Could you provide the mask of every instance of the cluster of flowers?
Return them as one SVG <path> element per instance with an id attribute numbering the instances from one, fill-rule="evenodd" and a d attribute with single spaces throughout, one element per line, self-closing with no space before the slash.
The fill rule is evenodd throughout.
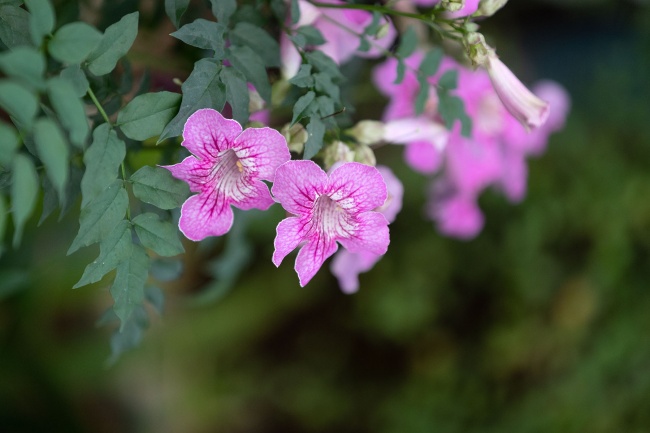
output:
<path id="1" fill-rule="evenodd" d="M 338 251 L 338 244 L 344 247 L 332 261 L 331 269 L 345 292 L 354 292 L 359 288 L 358 274 L 371 269 L 387 250 L 389 239 L 388 225 L 401 209 L 403 186 L 388 167 L 374 166 L 374 157 L 367 160 L 368 164 L 353 162 L 345 144 L 338 142 L 329 145 L 335 156 L 327 173 L 311 160 L 291 160 L 286 137 L 270 127 L 241 129 L 240 124 L 208 108 L 193 113 L 185 125 L 182 144 L 193 154 L 180 163 L 166 167 L 174 176 L 187 182 L 194 194 L 182 206 L 179 227 L 186 237 L 195 241 L 228 233 L 233 221 L 232 206 L 245 210 L 254 208 L 265 210 L 277 201 L 289 215 L 278 224 L 272 260 L 277 267 L 289 253 L 300 247 L 294 266 L 302 286 L 308 283 L 327 259 Z M 464 39 L 469 58 L 480 69 L 472 70 L 449 58 L 444 59 L 438 72 L 427 80 L 434 91 L 442 74 L 451 69 L 458 70 L 458 84 L 455 95 L 461 99 L 473 124 L 470 136 L 463 136 L 457 124 L 449 131 L 441 120 L 436 92 L 431 90 L 423 114 L 416 115 L 414 107 L 420 84 L 416 74 L 424 53 L 417 51 L 406 59 L 407 70 L 403 80 L 396 85 L 397 59 L 390 58 L 374 70 L 374 81 L 379 91 L 390 99 L 382 122 L 361 121 L 355 129 L 357 139 L 364 143 L 382 142 L 405 145 L 405 160 L 415 171 L 433 176 L 428 213 L 443 234 L 468 239 L 479 233 L 483 225 L 483 216 L 476 202 L 481 192 L 489 186 L 497 186 L 513 203 L 521 200 L 525 193 L 527 171 L 525 157 L 543 152 L 549 135 L 563 126 L 569 104 L 568 96 L 560 85 L 547 81 L 538 83 L 531 93 L 499 59 L 477 32 Z M 302 18 L 293 28 L 309 24 L 320 31 L 327 43 L 316 47 L 340 64 L 355 56 L 380 57 L 393 42 L 397 31 L 386 18 L 382 18 L 385 28 L 369 51 L 358 51 L 358 36 L 373 20 L 372 14 L 363 10 L 321 8 L 302 0 L 298 0 Z M 445 1 L 450 19 L 483 12 L 487 15 L 505 4 L 503 0 Z M 300 55 L 285 33 L 281 39 L 283 73 L 288 79 L 297 72 L 301 62 Z M 429 6 L 439 2 L 435 0 L 413 0 L 414 5 Z M 337 0 L 322 0 L 329 4 L 342 4 Z M 263 181 L 272 182 L 271 190 Z"/>

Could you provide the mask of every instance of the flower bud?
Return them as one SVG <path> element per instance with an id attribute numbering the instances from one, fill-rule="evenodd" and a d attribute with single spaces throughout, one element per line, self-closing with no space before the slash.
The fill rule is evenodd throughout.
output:
<path id="1" fill-rule="evenodd" d="M 462 9 L 465 5 L 465 0 L 443 0 L 441 4 L 444 9 L 450 12 L 456 12 Z"/>
<path id="2" fill-rule="evenodd" d="M 464 43 L 467 55 L 474 67 L 479 66 L 484 66 L 487 64 L 489 55 L 495 51 L 486 43 L 483 34 L 476 32 L 472 32 L 465 35 Z"/>
<path id="3" fill-rule="evenodd" d="M 357 123 L 354 127 L 347 131 L 350 135 L 356 139 L 359 144 L 371 145 L 376 143 L 382 141 L 385 132 L 383 123 L 379 121 L 364 120 Z"/>
<path id="4" fill-rule="evenodd" d="M 368 145 L 364 144 L 360 144 L 355 148 L 354 155 L 354 161 L 364 164 L 372 166 L 376 166 L 376 159 L 373 151 Z"/>
<path id="5" fill-rule="evenodd" d="M 548 118 L 549 114 L 549 104 L 532 93 L 492 51 L 488 57 L 486 68 L 494 89 L 507 110 L 527 129 L 535 128 L 544 124 Z"/>
<path id="6" fill-rule="evenodd" d="M 390 22 L 385 22 L 387 23 L 382 24 L 377 31 L 374 37 L 376 39 L 381 39 L 387 36 L 391 28 L 391 26 Z"/>
<path id="7" fill-rule="evenodd" d="M 303 125 L 299 123 L 297 123 L 292 126 L 288 124 L 285 125 L 280 132 L 285 138 L 287 142 L 289 150 L 296 153 L 302 153 L 305 144 L 308 138 L 308 134 Z"/>
<path id="8" fill-rule="evenodd" d="M 476 16 L 488 17 L 491 16 L 504 6 L 508 0 L 481 0 L 479 7 L 475 15 Z"/>
<path id="9" fill-rule="evenodd" d="M 338 162 L 353 162 L 355 157 L 355 156 L 351 149 L 344 143 L 340 141 L 335 141 L 326 147 L 323 156 L 324 164 L 327 171 L 331 167 Z"/>
<path id="10" fill-rule="evenodd" d="M 252 113 L 262 110 L 266 107 L 266 102 L 262 98 L 258 92 L 253 87 L 249 85 L 249 112 Z"/>

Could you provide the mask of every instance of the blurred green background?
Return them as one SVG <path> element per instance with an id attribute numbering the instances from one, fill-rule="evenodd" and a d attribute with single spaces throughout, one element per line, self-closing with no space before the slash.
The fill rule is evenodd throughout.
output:
<path id="1" fill-rule="evenodd" d="M 209 302 L 192 302 L 209 281 L 208 263 L 225 246 L 218 241 L 211 251 L 188 243 L 182 279 L 165 285 L 165 314 L 150 313 L 152 324 L 140 347 L 123 355 L 114 365 L 108 366 L 110 329 L 95 324 L 111 301 L 106 282 L 74 291 L 70 289 L 97 252 L 89 247 L 66 258 L 65 253 L 79 226 L 74 211 L 59 222 L 52 216 L 38 230 L 34 219 L 21 248 L 0 259 L 0 432 L 371 432 L 376 433 L 465 432 L 650 432 L 650 122 L 650 6 L 647 1 L 601 0 L 513 0 L 483 26 L 505 61 L 527 82 L 549 77 L 567 86 L 574 102 L 565 130 L 551 137 L 547 154 L 530 161 L 529 192 L 523 203 L 513 206 L 496 192 L 488 191 L 480 198 L 487 225 L 479 237 L 469 243 L 443 238 L 422 215 L 428 180 L 405 167 L 400 148 L 381 148 L 377 159 L 393 168 L 405 184 L 405 207 L 392 226 L 389 252 L 371 273 L 362 275 L 359 294 L 344 296 L 325 266 L 306 288 L 299 287 L 290 256 L 277 271 L 270 261 L 275 226 L 283 215 L 279 209 L 249 218 L 245 231 L 252 247 L 252 259 L 232 290 Z M 160 82 L 189 72 L 192 62 L 167 34 L 173 31 L 162 15 L 149 14 L 130 59 L 149 66 Z M 137 6 L 135 1 L 111 2 L 110 12 L 85 18 L 108 24 Z M 58 2 L 57 13 L 74 17 L 77 2 Z M 369 115 L 359 103 L 359 119 Z M 151 9 L 152 2 L 142 2 L 138 7 Z"/>

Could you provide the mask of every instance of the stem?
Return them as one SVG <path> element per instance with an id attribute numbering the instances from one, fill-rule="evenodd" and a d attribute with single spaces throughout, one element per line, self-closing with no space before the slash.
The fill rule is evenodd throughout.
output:
<path id="1" fill-rule="evenodd" d="M 387 7 L 375 5 L 355 4 L 336 4 L 322 3 L 314 1 L 310 1 L 311 4 L 317 7 L 339 9 L 353 9 L 371 11 L 386 14 L 418 19 L 424 21 L 429 18 L 425 15 L 413 13 L 398 11 Z"/>
<path id="2" fill-rule="evenodd" d="M 112 127 L 114 127 L 113 126 L 108 117 L 105 111 L 100 103 L 96 97 L 94 93 L 90 87 L 88 87 L 88 94 L 97 108 L 100 113 L 105 121 Z"/>

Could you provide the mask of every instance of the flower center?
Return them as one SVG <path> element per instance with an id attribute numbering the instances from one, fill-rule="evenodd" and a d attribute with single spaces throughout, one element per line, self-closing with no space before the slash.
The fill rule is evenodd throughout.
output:
<path id="1" fill-rule="evenodd" d="M 251 188 L 245 180 L 244 167 L 233 149 L 229 149 L 220 152 L 211 173 L 215 188 L 226 196 L 236 200 L 241 200 L 247 197 L 251 190 Z"/>
<path id="2" fill-rule="evenodd" d="M 316 200 L 314 204 L 312 216 L 312 230 L 316 231 L 324 235 L 329 239 L 344 238 L 348 238 L 353 235 L 355 225 L 353 219 L 346 211 L 327 195 L 321 195 Z"/>

